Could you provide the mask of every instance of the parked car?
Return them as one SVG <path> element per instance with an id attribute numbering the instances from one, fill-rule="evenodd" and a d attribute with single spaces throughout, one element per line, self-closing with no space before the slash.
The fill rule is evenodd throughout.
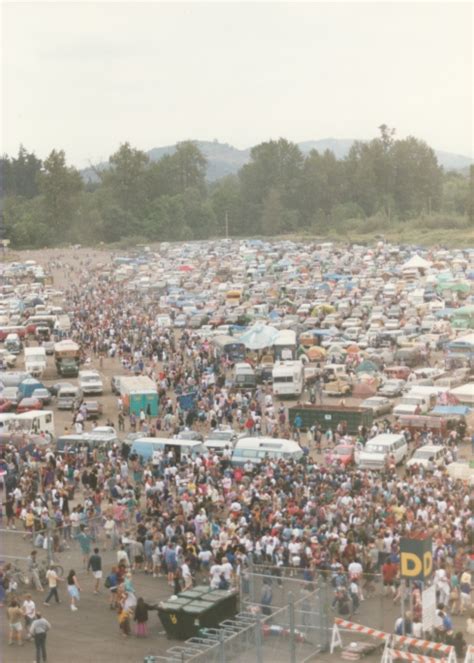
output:
<path id="1" fill-rule="evenodd" d="M 326 463 L 330 465 L 339 465 L 345 468 L 350 465 L 354 464 L 355 451 L 355 447 L 353 445 L 343 444 L 337 444 L 325 457 Z"/>
<path id="2" fill-rule="evenodd" d="M 352 387 L 351 383 L 342 379 L 336 379 L 325 384 L 323 388 L 323 394 L 330 396 L 342 396 L 350 394 Z"/>
<path id="3" fill-rule="evenodd" d="M 391 412 L 393 405 L 389 398 L 375 396 L 365 399 L 361 404 L 361 408 L 372 410 L 374 417 L 377 417 Z"/>
<path id="4" fill-rule="evenodd" d="M 405 380 L 392 379 L 394 380 L 389 380 L 382 385 L 378 391 L 378 393 L 382 396 L 393 398 L 401 395 L 403 391 L 405 384 Z"/>
<path id="5" fill-rule="evenodd" d="M 93 400 L 84 400 L 82 403 L 86 410 L 86 420 L 98 420 L 102 416 L 103 412 L 103 406 L 100 402 Z"/>
<path id="6" fill-rule="evenodd" d="M 41 400 L 36 398 L 28 397 L 20 400 L 17 407 L 17 413 L 19 414 L 24 412 L 28 412 L 34 410 L 39 410 L 43 409 L 43 404 Z"/>
<path id="7" fill-rule="evenodd" d="M 38 399 L 42 401 L 43 405 L 48 405 L 51 401 L 52 396 L 50 392 L 47 388 L 38 388 L 33 390 L 33 391 L 30 397 Z"/>

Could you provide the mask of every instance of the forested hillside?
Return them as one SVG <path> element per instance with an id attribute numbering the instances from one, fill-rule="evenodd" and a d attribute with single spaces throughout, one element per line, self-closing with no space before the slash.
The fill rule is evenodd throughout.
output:
<path id="1" fill-rule="evenodd" d="M 79 172 L 69 165 L 63 150 L 54 150 L 43 162 L 23 147 L 15 157 L 4 156 L 1 161 L 3 212 L 7 236 L 15 247 L 40 247 L 72 242 L 92 244 L 97 242 L 179 240 L 225 236 L 227 227 L 231 236 L 277 235 L 290 233 L 323 235 L 375 234 L 396 227 L 402 231 L 418 227 L 424 230 L 444 228 L 464 232 L 471 228 L 473 207 L 472 166 L 470 176 L 442 171 L 432 147 L 413 137 L 397 141 L 394 131 L 382 124 L 379 136 L 368 142 L 354 142 L 346 158 L 338 159 L 332 151 L 303 153 L 297 145 L 284 139 L 263 143 L 251 149 L 251 160 L 236 173 L 209 184 L 206 180 L 206 160 L 194 142 L 179 142 L 174 153 L 152 162 L 147 154 L 125 143 L 109 159 L 109 168 L 97 171 L 98 183 L 85 184 Z"/>

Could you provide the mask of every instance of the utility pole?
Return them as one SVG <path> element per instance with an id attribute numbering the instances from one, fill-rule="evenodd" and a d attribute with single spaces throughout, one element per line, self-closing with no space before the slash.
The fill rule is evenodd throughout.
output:
<path id="1" fill-rule="evenodd" d="M 225 215 L 225 236 L 227 240 L 229 237 L 228 219 L 228 213 L 226 210 Z"/>

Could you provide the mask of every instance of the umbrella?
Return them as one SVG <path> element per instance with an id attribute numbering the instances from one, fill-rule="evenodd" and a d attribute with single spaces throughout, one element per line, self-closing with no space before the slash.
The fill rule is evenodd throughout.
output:
<path id="1" fill-rule="evenodd" d="M 191 271 L 195 268 L 193 266 L 189 265 L 182 265 L 178 267 L 178 271 L 187 272 Z"/>

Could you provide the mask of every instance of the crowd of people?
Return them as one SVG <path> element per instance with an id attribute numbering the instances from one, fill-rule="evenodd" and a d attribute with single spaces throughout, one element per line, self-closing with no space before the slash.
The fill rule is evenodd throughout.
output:
<path id="1" fill-rule="evenodd" d="M 191 587 L 197 577 L 216 588 L 246 587 L 251 567 L 261 565 L 278 578 L 286 568 L 309 583 L 327 582 L 332 589 L 332 608 L 341 616 L 357 615 L 361 603 L 380 592 L 399 603 L 406 588 L 400 574 L 400 538 L 430 536 L 433 542 L 434 577 L 438 606 L 437 637 L 455 637 L 450 615 L 465 615 L 467 631 L 473 630 L 472 575 L 474 568 L 473 543 L 473 495 L 462 481 L 451 478 L 442 467 L 398 469 L 391 465 L 378 472 L 362 471 L 353 466 L 326 465 L 320 452 L 342 441 L 362 446 L 379 432 L 393 430 L 391 421 L 379 422 L 351 438 L 341 426 L 326 430 L 316 426 L 305 436 L 265 385 L 252 392 L 234 390 L 227 382 L 228 359 L 216 359 L 208 341 L 197 332 L 162 329 L 155 323 L 159 305 L 123 296 L 123 288 L 91 273 L 87 263 L 70 266 L 75 283 L 65 292 L 72 320 L 71 338 L 81 345 L 84 358 L 96 365 L 106 357 L 121 364 L 123 371 L 147 375 L 159 385 L 160 415 L 131 418 L 117 405 L 118 429 L 150 435 L 172 435 L 185 428 L 203 433 L 225 426 L 240 432 L 298 439 L 307 452 L 301 461 L 264 458 L 258 467 L 250 462 L 236 468 L 230 461 L 230 451 L 177 457 L 171 452 L 155 453 L 153 459 L 144 464 L 125 440 L 106 449 L 66 448 L 59 454 L 52 445 L 22 452 L 7 444 L 0 455 L 6 469 L 3 527 L 22 528 L 35 549 L 51 546 L 54 555 L 74 545 L 81 550 L 83 569 L 67 570 L 63 579 L 52 564 L 42 582 L 33 559 L 30 570 L 35 588 L 47 592 L 43 602 L 58 601 L 58 583 L 66 582 L 72 613 L 80 609 L 80 571 L 89 570 L 94 576 L 94 593 L 108 589 L 110 608 L 116 610 L 122 636 L 129 638 L 133 621 L 137 637 L 147 635 L 148 613 L 156 608 L 135 592 L 134 574 L 147 573 L 151 582 L 166 578 L 172 594 Z M 7 601 L 11 640 L 21 644 L 23 631 L 36 640 L 38 663 L 50 625 L 37 611 L 30 594 L 19 603 L 13 570 L 4 564 L 0 579 L 1 602 Z M 412 447 L 428 441 L 445 445 L 453 461 L 463 441 L 454 433 L 436 438 L 428 430 L 414 438 L 404 431 Z M 416 586 L 405 631 L 421 635 L 421 590 Z M 193 410 L 181 410 L 179 396 L 192 390 L 196 395 Z M 100 547 L 114 553 L 116 563 L 104 570 Z"/>

